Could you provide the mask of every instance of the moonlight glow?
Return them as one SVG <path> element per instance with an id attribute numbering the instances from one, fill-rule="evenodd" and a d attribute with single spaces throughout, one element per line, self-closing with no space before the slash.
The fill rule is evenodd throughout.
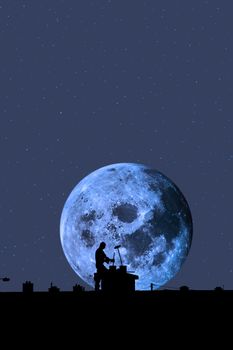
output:
<path id="1" fill-rule="evenodd" d="M 120 244 L 123 261 L 130 271 L 134 271 L 139 277 L 135 288 L 143 290 L 149 289 L 152 282 L 158 288 L 170 280 L 180 269 L 190 249 L 192 237 L 192 219 L 188 205 L 183 195 L 174 183 L 161 173 L 144 165 L 125 163 L 111 165 L 98 169 L 83 179 L 72 191 L 65 204 L 62 214 L 60 226 L 61 243 L 66 257 L 73 270 L 87 283 L 92 286 L 94 285 L 93 276 L 95 269 L 95 251 L 101 241 L 105 241 L 107 245 L 105 251 L 110 258 L 114 251 L 114 246 Z M 120 264 L 116 255 L 116 265 Z"/>

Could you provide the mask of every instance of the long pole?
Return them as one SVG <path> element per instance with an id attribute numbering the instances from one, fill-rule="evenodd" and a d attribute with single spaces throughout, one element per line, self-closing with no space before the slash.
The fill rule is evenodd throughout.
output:
<path id="1" fill-rule="evenodd" d="M 123 265 L 122 260 L 120 253 L 119 248 L 117 248 L 119 256 L 121 263 L 121 265 Z"/>

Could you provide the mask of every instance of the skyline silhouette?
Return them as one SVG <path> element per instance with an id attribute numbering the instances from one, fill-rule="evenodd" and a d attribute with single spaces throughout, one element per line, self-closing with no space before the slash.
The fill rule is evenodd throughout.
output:
<path id="1" fill-rule="evenodd" d="M 82 292 L 94 292 L 98 293 L 102 291 L 102 290 L 95 291 L 95 287 L 91 288 L 90 287 L 86 289 L 83 284 L 76 283 L 73 285 L 71 285 L 69 289 L 62 289 L 51 281 L 46 289 L 40 289 L 39 287 L 35 288 L 33 281 L 29 280 L 25 280 L 21 285 L 19 289 L 14 291 L 8 290 L 1 290 L 1 283 L 0 286 L 0 293 L 30 293 L 51 292 L 55 291 L 60 292 L 75 292 L 73 293 Z M 141 290 L 131 289 L 130 292 L 133 293 L 144 293 L 155 292 L 155 293 L 167 291 L 194 292 L 209 292 L 213 291 L 218 292 L 220 291 L 233 292 L 233 289 L 225 289 L 223 285 L 217 285 L 212 289 L 193 289 L 186 285 L 182 285 L 178 287 L 174 287 L 164 286 L 158 289 L 154 289 L 150 284 L 150 288 L 147 290 Z M 113 289 L 108 290 L 104 290 L 104 293 L 109 293 L 114 292 L 114 286 Z M 10 279 L 5 277 L 8 283 Z M 120 291 L 116 288 L 115 293 Z M 124 270 L 123 273 L 127 273 Z M 111 275 L 111 270 L 110 273 Z M 126 292 L 127 294 L 127 289 Z"/>

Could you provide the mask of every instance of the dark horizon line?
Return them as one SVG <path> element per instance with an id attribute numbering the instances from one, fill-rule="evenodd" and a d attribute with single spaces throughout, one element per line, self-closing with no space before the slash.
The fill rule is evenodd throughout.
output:
<path id="1" fill-rule="evenodd" d="M 4 291 L 0 290 L 0 294 L 8 294 L 6 293 L 13 294 L 38 294 L 36 293 L 60 294 L 64 293 L 77 294 L 83 293 L 88 294 L 106 294 L 106 292 L 101 291 L 101 290 L 97 292 L 93 289 L 94 290 L 86 290 L 84 287 L 83 289 L 59 290 L 61 289 L 53 285 L 52 289 L 48 288 L 47 290 L 20 290 Z M 233 289 L 225 289 L 221 287 L 218 287 L 218 286 L 213 289 L 192 289 L 186 286 L 182 286 L 179 288 L 166 288 L 162 289 L 146 290 L 139 290 L 131 291 L 130 294 L 137 293 L 143 293 L 148 294 L 153 293 L 176 292 L 184 293 L 185 292 L 207 292 L 220 292 L 218 291 L 225 292 L 232 292 L 233 294 Z M 111 292 L 108 293 L 111 294 Z"/>

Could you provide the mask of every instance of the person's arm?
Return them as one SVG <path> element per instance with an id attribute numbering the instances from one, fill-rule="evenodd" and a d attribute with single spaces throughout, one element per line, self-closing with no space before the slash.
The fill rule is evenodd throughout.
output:
<path id="1" fill-rule="evenodd" d="M 109 264 L 109 263 L 114 261 L 114 260 L 106 256 L 105 252 L 104 254 L 104 261 Z"/>
<path id="2" fill-rule="evenodd" d="M 109 258 L 105 255 L 104 259 L 106 263 L 109 263 L 111 259 Z"/>
<path id="3" fill-rule="evenodd" d="M 105 261 L 109 264 L 111 262 L 115 262 L 115 260 L 110 258 L 106 257 L 107 260 Z"/>

